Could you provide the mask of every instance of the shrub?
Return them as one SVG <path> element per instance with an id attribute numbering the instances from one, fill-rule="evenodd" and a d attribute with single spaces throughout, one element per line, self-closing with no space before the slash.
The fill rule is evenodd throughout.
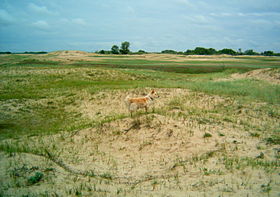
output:
<path id="1" fill-rule="evenodd" d="M 208 133 L 206 133 L 203 135 L 203 139 L 204 138 L 212 137 L 212 134 Z"/>
<path id="2" fill-rule="evenodd" d="M 28 178 L 28 184 L 32 185 L 38 183 L 43 177 L 43 173 L 39 172 L 36 172 L 35 175 Z"/>

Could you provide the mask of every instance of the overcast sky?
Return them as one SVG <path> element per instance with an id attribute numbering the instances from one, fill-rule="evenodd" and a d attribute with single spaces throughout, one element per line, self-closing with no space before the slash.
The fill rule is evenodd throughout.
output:
<path id="1" fill-rule="evenodd" d="M 33 51 L 75 50 L 94 51 L 103 49 L 110 50 L 112 45 L 119 45 L 124 41 L 129 41 L 131 45 L 130 49 L 134 51 L 143 50 L 152 52 L 170 49 L 181 51 L 188 49 L 193 49 L 198 46 L 218 49 L 227 48 L 247 50 L 252 49 L 259 52 L 269 50 L 280 52 L 280 0 L 162 0 L 44 0 L 0 0 L 0 51 L 10 51 L 14 52 Z"/>

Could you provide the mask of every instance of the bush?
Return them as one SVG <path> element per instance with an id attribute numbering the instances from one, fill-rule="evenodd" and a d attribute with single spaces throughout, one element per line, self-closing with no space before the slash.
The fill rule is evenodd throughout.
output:
<path id="1" fill-rule="evenodd" d="M 28 178 L 28 184 L 32 185 L 38 183 L 43 177 L 43 173 L 39 172 L 36 172 L 35 175 Z"/>
<path id="2" fill-rule="evenodd" d="M 212 134 L 208 133 L 206 133 L 203 135 L 203 139 L 204 138 L 212 137 Z"/>

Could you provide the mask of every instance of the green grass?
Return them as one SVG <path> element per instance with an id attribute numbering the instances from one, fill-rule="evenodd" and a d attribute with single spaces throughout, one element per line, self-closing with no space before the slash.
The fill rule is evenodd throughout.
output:
<path id="1" fill-rule="evenodd" d="M 22 65 L 56 65 L 60 64 L 59 62 L 55 61 L 49 61 L 34 59 L 25 59 L 21 61 L 17 64 Z"/>
<path id="2" fill-rule="evenodd" d="M 79 114 L 67 111 L 68 106 L 75 106 L 75 101 L 79 101 L 79 95 L 80 91 L 84 91 L 94 94 L 99 91 L 119 89 L 146 88 L 146 87 L 163 88 L 185 88 L 209 94 L 220 95 L 255 101 L 260 101 L 272 104 L 280 104 L 280 89 L 279 85 L 273 85 L 266 82 L 249 79 L 243 79 L 231 81 L 214 81 L 213 79 L 221 78 L 229 76 L 233 72 L 244 72 L 249 67 L 234 67 L 234 68 L 218 65 L 214 66 L 216 61 L 207 60 L 203 66 L 170 65 L 171 61 L 158 61 L 133 59 L 127 60 L 119 60 L 115 58 L 103 61 L 114 66 L 90 64 L 88 67 L 86 61 L 81 64 L 63 65 L 54 61 L 44 61 L 33 59 L 31 55 L 26 56 L 12 55 L 2 59 L 6 61 L 17 62 L 16 64 L 5 64 L 0 66 L 0 76 L 1 80 L 0 93 L 0 103 L 10 105 L 18 109 L 15 111 L 6 111 L 10 108 L 3 105 L 0 111 L 0 139 L 13 137 L 17 137 L 21 135 L 34 135 L 56 133 L 63 130 L 67 130 L 83 128 L 90 124 L 86 119 L 81 118 Z M 181 107 L 180 102 L 174 100 L 169 107 Z M 49 100 L 49 104 L 37 102 L 43 99 Z M 276 112 L 271 109 L 271 116 L 277 116 Z M 258 62 L 262 60 L 269 61 L 269 58 L 259 58 Z M 256 67 L 261 67 L 261 64 L 256 64 Z M 196 62 L 192 59 L 192 63 Z"/>
<path id="3" fill-rule="evenodd" d="M 39 182 L 40 182 L 44 175 L 42 175 L 44 174 L 40 172 L 36 172 L 35 175 L 29 177 L 28 179 L 28 183 L 29 185 L 33 185 Z"/>
<path id="4" fill-rule="evenodd" d="M 188 84 L 187 87 L 195 91 L 201 91 L 210 94 L 222 95 L 229 96 L 247 98 L 254 100 L 264 101 L 270 103 L 275 104 L 279 104 L 280 102 L 280 86 L 278 85 L 272 85 L 262 81 L 258 81 L 249 79 L 239 79 L 241 80 L 229 81 L 221 81 L 217 82 L 213 81 L 201 81 Z"/>
<path id="5" fill-rule="evenodd" d="M 133 58 L 136 56 L 124 55 L 94 55 L 89 57 L 100 58 Z"/>
<path id="6" fill-rule="evenodd" d="M 225 61 L 213 60 L 202 60 L 204 61 L 192 59 L 187 61 L 176 61 L 168 60 L 162 61 L 156 60 L 134 59 L 122 59 L 112 58 L 108 57 L 108 59 L 104 59 L 97 61 L 87 61 L 77 62 L 73 65 L 87 66 L 108 68 L 131 69 L 146 69 L 150 70 L 170 72 L 183 73 L 197 74 L 202 73 L 227 72 L 244 72 L 259 68 L 279 68 L 280 66 L 279 61 L 270 61 L 266 60 L 265 65 L 262 60 L 254 59 L 247 60 L 239 59 L 235 60 L 235 59 Z"/>
<path id="7" fill-rule="evenodd" d="M 0 118 L 1 116 L 0 125 L 0 130 L 1 132 L 0 139 L 5 138 L 18 137 L 22 135 L 31 135 L 50 134 L 58 132 L 62 130 L 66 130 L 72 125 L 77 125 L 79 119 L 78 114 L 76 114 L 65 111 L 64 106 L 67 104 L 51 105 L 45 106 L 40 104 L 34 105 L 23 107 L 19 111 L 10 113 L 8 112 L 0 112 Z"/>
<path id="8" fill-rule="evenodd" d="M 241 182 L 236 181 L 236 188 L 247 184 L 245 179 L 252 180 L 252 187 L 257 187 L 255 180 L 251 179 L 253 170 L 259 170 L 252 175 L 261 176 L 264 182 L 258 182 L 258 192 L 268 192 L 275 190 L 275 184 L 267 183 L 268 177 L 273 177 L 280 165 L 277 146 L 280 142 L 279 133 L 279 123 L 280 86 L 260 80 L 248 79 L 216 80 L 230 77 L 231 73 L 244 72 L 251 69 L 277 66 L 278 60 L 260 57 L 236 57 L 225 65 L 216 59 L 204 61 L 202 66 L 201 61 L 194 58 L 187 62 L 139 60 L 129 56 L 130 60 L 126 61 L 124 56 L 120 61 L 117 57 L 103 56 L 111 59 L 101 63 L 84 62 L 77 64 L 34 59 L 34 56 L 5 56 L 4 61 L 0 66 L 0 151 L 5 154 L 14 175 L 9 182 L 5 180 L 6 187 L 16 190 L 27 189 L 22 186 L 35 187 L 34 192 L 39 195 L 39 187 L 43 185 L 54 185 L 54 192 L 47 195 L 63 195 L 55 188 L 61 186 L 55 179 L 64 181 L 54 170 L 50 173 L 44 169 L 56 169 L 57 165 L 49 165 L 54 162 L 71 174 L 65 174 L 70 187 L 62 188 L 65 195 L 87 195 L 86 191 L 93 191 L 97 194 L 112 195 L 105 192 L 108 187 L 116 186 L 113 191 L 121 196 L 132 195 L 140 195 L 145 193 L 135 194 L 148 185 L 155 192 L 165 188 L 172 189 L 172 183 L 183 192 L 185 179 L 195 168 L 198 173 L 197 180 L 205 180 L 214 185 L 218 175 L 222 178 L 240 176 Z M 131 144 L 144 153 L 158 144 L 153 140 L 172 139 L 176 137 L 185 138 L 187 146 L 193 136 L 198 137 L 204 142 L 199 145 L 214 145 L 207 152 L 177 157 L 171 164 L 163 158 L 159 163 L 160 169 L 169 168 L 161 173 L 163 178 L 152 173 L 140 183 L 143 179 L 134 178 L 130 185 L 122 186 L 116 171 L 122 168 L 118 159 L 102 150 L 105 146 L 100 146 L 100 142 L 109 139 L 119 140 L 124 138 L 128 139 L 128 150 L 125 145 L 116 151 L 128 151 Z M 94 111 L 93 107 L 99 105 L 99 98 L 120 99 L 129 92 L 140 94 L 151 88 L 161 88 L 159 105 L 164 107 L 157 107 L 146 114 L 144 110 L 136 112 L 131 119 L 129 113 L 122 111 L 124 106 L 116 106 L 120 111 L 99 108 Z M 94 149 L 88 148 L 90 156 L 86 162 L 93 166 L 93 170 L 79 171 L 84 158 L 81 153 L 88 144 L 93 144 Z M 129 141 L 131 136 L 146 130 L 154 136 L 135 143 Z M 37 163 L 38 155 L 48 167 L 33 168 L 34 165 L 41 166 Z M 219 190 L 230 191 L 232 180 L 229 180 L 225 188 L 219 186 Z M 27 173 L 19 179 L 17 175 L 22 167 Z M 96 165 L 95 161 L 105 162 L 104 169 Z M 183 88 L 191 91 L 164 89 L 166 88 Z M 252 152 L 245 155 L 248 143 Z M 30 162 L 26 167 L 22 164 L 26 161 Z M 197 181 L 185 187 L 191 188 Z M 199 184 L 204 191 L 208 187 Z M 170 173 L 173 178 L 164 177 Z M 134 158 L 131 166 L 136 164 Z M 217 167 L 213 168 L 213 160 Z M 274 72 L 280 72 L 276 67 Z M 167 180 L 170 184 L 164 185 Z M 166 129 L 160 129 L 168 125 Z"/>
<path id="9" fill-rule="evenodd" d="M 268 161 L 263 160 L 254 158 L 246 157 L 240 157 L 242 158 L 234 157 L 223 157 L 222 159 L 226 169 L 231 170 L 235 169 L 239 170 L 247 168 L 248 166 L 252 168 L 262 168 L 268 171 L 270 171 L 276 169 L 280 167 L 280 163 L 278 160 Z"/>
<path id="10" fill-rule="evenodd" d="M 203 136 L 203 138 L 207 138 L 212 137 L 212 134 L 208 133 L 205 133 Z"/>

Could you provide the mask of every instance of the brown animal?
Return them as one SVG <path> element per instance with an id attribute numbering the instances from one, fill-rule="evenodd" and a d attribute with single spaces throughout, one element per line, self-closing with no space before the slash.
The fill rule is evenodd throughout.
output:
<path id="1" fill-rule="evenodd" d="M 135 111 L 140 108 L 145 108 L 146 113 L 147 113 L 149 104 L 153 102 L 154 98 L 158 98 L 158 96 L 154 89 L 150 93 L 143 97 L 131 98 L 128 95 L 125 99 L 125 103 L 127 107 L 130 112 L 130 113 L 132 117 L 132 112 Z"/>

